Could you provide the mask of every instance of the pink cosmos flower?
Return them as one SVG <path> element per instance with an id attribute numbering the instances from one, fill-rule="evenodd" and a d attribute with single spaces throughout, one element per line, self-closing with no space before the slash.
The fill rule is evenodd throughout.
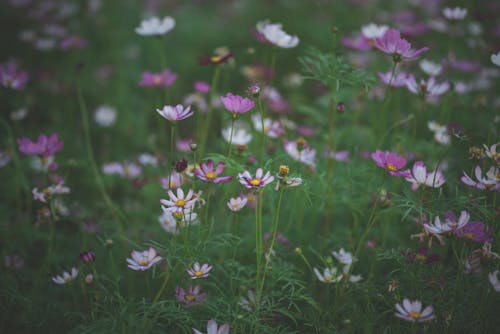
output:
<path id="1" fill-rule="evenodd" d="M 186 270 L 187 272 L 191 277 L 193 279 L 205 278 L 209 276 L 209 272 L 211 271 L 212 267 L 212 266 L 207 263 L 204 264 L 200 266 L 201 265 L 197 262 L 193 264 L 193 267 Z"/>
<path id="2" fill-rule="evenodd" d="M 157 73 L 148 72 L 148 71 L 142 73 L 142 76 L 138 86 L 142 87 L 148 87 L 163 88 L 171 86 L 176 81 L 177 75 L 176 73 L 172 72 L 168 69 L 165 69 L 163 72 Z"/>
<path id="3" fill-rule="evenodd" d="M 423 53 L 430 49 L 426 47 L 416 50 L 411 49 L 411 44 L 406 40 L 401 38 L 399 30 L 392 29 L 388 29 L 385 33 L 383 37 L 375 39 L 375 47 L 385 53 L 392 55 L 394 63 L 398 63 L 403 60 L 412 59 L 416 58 Z"/>
<path id="4" fill-rule="evenodd" d="M 206 163 L 201 163 L 199 168 L 194 168 L 194 173 L 197 178 L 205 182 L 213 183 L 217 184 L 230 182 L 232 180 L 232 176 L 227 176 L 219 177 L 218 175 L 224 172 L 225 168 L 225 162 L 218 162 L 214 170 L 214 164 L 213 160 L 209 159 Z"/>
<path id="5" fill-rule="evenodd" d="M 475 169 L 475 175 L 477 182 L 475 181 L 464 172 L 463 176 L 461 178 L 462 183 L 469 186 L 482 190 L 496 191 L 500 191 L 500 168 L 494 167 L 493 166 L 489 169 L 484 178 L 483 176 L 481 167 L 478 164 Z"/>
<path id="6" fill-rule="evenodd" d="M 421 94 L 426 96 L 435 97 L 442 95 L 450 89 L 450 85 L 448 82 L 438 83 L 434 77 L 430 77 L 427 81 L 421 79 L 419 83 L 417 83 L 413 75 L 411 73 L 406 80 L 406 86 L 411 93 L 416 94 Z"/>
<path id="7" fill-rule="evenodd" d="M 219 327 L 214 319 L 212 319 L 208 321 L 207 326 L 207 330 L 206 334 L 229 334 L 230 327 L 227 323 L 222 325 Z M 198 330 L 193 328 L 193 334 L 204 334 Z"/>
<path id="8" fill-rule="evenodd" d="M 425 165 L 423 161 L 418 161 L 414 163 L 414 164 L 410 174 L 405 177 L 407 181 L 412 183 L 412 190 L 416 190 L 421 185 L 422 185 L 434 188 L 438 188 L 442 186 L 446 181 L 445 177 L 439 169 L 435 169 L 433 172 L 428 173 Z"/>
<path id="9" fill-rule="evenodd" d="M 127 258 L 128 267 L 132 269 L 138 271 L 136 270 L 144 271 L 150 268 L 155 264 L 161 261 L 162 257 L 157 255 L 156 250 L 151 247 L 147 250 L 143 251 L 135 251 L 135 250 L 131 252 L 131 258 Z"/>
<path id="10" fill-rule="evenodd" d="M 179 286 L 176 287 L 176 298 L 178 301 L 182 301 L 184 304 L 189 305 L 198 304 L 203 302 L 207 295 L 207 293 L 199 293 L 201 288 L 199 284 L 194 287 L 190 284 L 188 291 L 187 291 L 183 288 Z"/>
<path id="11" fill-rule="evenodd" d="M 18 70 L 16 62 L 9 62 L 5 64 L 0 64 L 0 86 L 16 90 L 23 90 L 28 80 L 28 74 L 26 71 L 22 71 Z"/>
<path id="12" fill-rule="evenodd" d="M 378 166 L 388 171 L 391 176 L 403 176 L 405 177 L 409 175 L 409 171 L 400 171 L 406 165 L 406 159 L 395 154 L 395 153 L 389 151 L 383 152 L 378 150 L 370 155 Z"/>
<path id="13" fill-rule="evenodd" d="M 207 82 L 201 81 L 195 81 L 194 86 L 195 91 L 199 92 L 200 93 L 206 93 L 210 92 L 211 86 Z"/>
<path id="14" fill-rule="evenodd" d="M 246 205 L 248 200 L 247 199 L 246 197 L 239 197 L 235 198 L 230 198 L 230 199 L 227 203 L 227 205 L 231 211 L 236 212 L 241 210 Z"/>
<path id="15" fill-rule="evenodd" d="M 492 236 L 493 232 L 493 228 L 491 227 L 488 228 L 483 222 L 469 222 L 468 224 L 461 228 L 454 230 L 455 234 L 459 237 L 466 240 L 476 242 L 478 243 L 491 242 L 493 238 Z"/>
<path id="16" fill-rule="evenodd" d="M 335 160 L 341 162 L 345 162 L 345 163 L 349 162 L 350 156 L 350 152 L 346 150 L 341 150 L 343 151 L 333 151 L 325 152 L 323 157 Z"/>
<path id="17" fill-rule="evenodd" d="M 35 142 L 28 138 L 21 138 L 17 139 L 19 150 L 23 153 L 27 155 L 39 155 L 45 158 L 51 157 L 52 156 L 63 148 L 65 142 L 58 140 L 58 134 L 54 133 L 48 137 L 44 134 L 40 134 L 37 141 Z"/>
<path id="18" fill-rule="evenodd" d="M 409 79 L 409 74 L 405 72 L 401 72 L 396 74 L 392 77 L 392 82 L 391 79 L 392 72 L 391 71 L 383 73 L 378 71 L 378 75 L 380 79 L 385 85 L 389 85 L 393 87 L 401 87 L 406 86 L 407 82 L 408 77 Z"/>
<path id="19" fill-rule="evenodd" d="M 254 177 L 247 171 L 238 174 L 239 182 L 243 185 L 248 189 L 257 189 L 261 188 L 274 181 L 274 176 L 271 176 L 269 171 L 264 175 L 263 168 L 258 168 Z"/>
<path id="20" fill-rule="evenodd" d="M 166 119 L 172 122 L 174 122 L 185 119 L 195 114 L 192 110 L 191 112 L 191 106 L 189 106 L 185 108 L 180 104 L 179 104 L 175 106 L 171 106 L 167 105 L 162 108 L 164 109 L 157 109 L 157 112 Z"/>
<path id="21" fill-rule="evenodd" d="M 239 114 L 247 112 L 254 107 L 255 103 L 251 100 L 237 95 L 236 96 L 228 92 L 225 97 L 221 97 L 221 101 L 226 109 L 233 114 L 233 117 L 235 117 Z"/>

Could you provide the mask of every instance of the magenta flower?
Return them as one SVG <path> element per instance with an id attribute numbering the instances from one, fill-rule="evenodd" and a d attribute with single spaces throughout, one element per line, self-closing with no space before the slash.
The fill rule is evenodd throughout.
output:
<path id="1" fill-rule="evenodd" d="M 434 171 L 428 173 L 425 165 L 423 161 L 417 161 L 413 166 L 410 175 L 405 176 L 406 180 L 412 183 L 412 190 L 416 190 L 421 185 L 422 185 L 434 188 L 438 188 L 442 186 L 446 181 L 445 177 L 439 169 L 435 169 Z"/>
<path id="2" fill-rule="evenodd" d="M 200 285 L 196 285 L 194 288 L 191 284 L 187 292 L 184 288 L 183 288 L 179 286 L 176 287 L 176 296 L 175 296 L 178 301 L 182 301 L 184 304 L 189 305 L 198 304 L 203 302 L 207 295 L 207 293 L 199 293 L 200 291 Z"/>
<path id="3" fill-rule="evenodd" d="M 482 190 L 496 191 L 500 191 L 500 178 L 497 176 L 500 175 L 500 168 L 495 167 L 491 167 L 487 172 L 484 178 L 483 176 L 481 168 L 478 164 L 475 169 L 475 175 L 477 182 L 475 181 L 464 172 L 463 176 L 461 178 L 462 183 L 469 186 Z"/>
<path id="4" fill-rule="evenodd" d="M 248 189 L 257 189 L 261 188 L 274 181 L 274 176 L 271 176 L 269 171 L 264 175 L 262 168 L 258 168 L 254 177 L 247 171 L 238 174 L 238 178 L 240 183 L 244 185 Z"/>
<path id="5" fill-rule="evenodd" d="M 212 267 L 212 266 L 207 263 L 203 263 L 205 264 L 201 265 L 197 262 L 193 264 L 193 267 L 186 270 L 187 272 L 191 277 L 193 279 L 205 278 L 209 276 L 209 272 L 211 271 Z"/>
<path id="6" fill-rule="evenodd" d="M 225 97 L 221 97 L 221 101 L 226 109 L 233 114 L 233 117 L 235 117 L 239 114 L 247 112 L 254 107 L 255 103 L 251 100 L 237 95 L 236 96 L 228 92 Z"/>
<path id="7" fill-rule="evenodd" d="M 201 163 L 199 168 L 194 168 L 194 173 L 197 178 L 205 182 L 213 183 L 217 184 L 230 182 L 232 180 L 232 176 L 225 176 L 219 177 L 218 175 L 224 172 L 225 168 L 225 163 L 221 162 L 217 163 L 216 167 L 214 169 L 214 162 L 210 159 L 205 163 Z"/>
<path id="8" fill-rule="evenodd" d="M 385 33 L 383 37 L 375 39 L 375 47 L 385 53 L 392 55 L 394 63 L 398 63 L 403 60 L 412 59 L 416 58 L 423 53 L 430 49 L 426 47 L 416 50 L 411 49 L 411 44 L 406 40 L 401 38 L 399 30 L 392 29 L 388 29 Z"/>
<path id="9" fill-rule="evenodd" d="M 378 166 L 388 171 L 391 176 L 403 176 L 405 177 L 409 175 L 409 171 L 400 171 L 406 165 L 406 159 L 395 154 L 395 153 L 389 151 L 383 152 L 379 150 L 371 154 L 372 159 L 376 162 L 377 166 Z"/>
<path id="10" fill-rule="evenodd" d="M 8 63 L 0 65 L 0 86 L 16 90 L 23 90 L 28 80 L 28 75 L 26 71 L 22 71 L 18 70 L 16 62 L 10 62 Z"/>
<path id="11" fill-rule="evenodd" d="M 168 105 L 163 107 L 163 109 L 157 109 L 157 112 L 162 116 L 168 120 L 172 122 L 174 122 L 185 119 L 195 114 L 192 110 L 191 112 L 191 106 L 189 106 L 185 108 L 180 104 L 179 104 L 175 106 L 170 106 Z"/>
<path id="12" fill-rule="evenodd" d="M 450 84 L 447 82 L 437 83 L 435 78 L 431 77 L 426 81 L 422 79 L 417 84 L 417 82 L 411 73 L 406 80 L 406 86 L 411 93 L 415 94 L 419 94 L 433 97 L 442 95 L 450 89 Z"/>
<path id="13" fill-rule="evenodd" d="M 401 255 L 407 260 L 404 262 L 413 264 L 416 263 L 420 263 L 431 264 L 439 261 L 440 260 L 440 256 L 439 255 L 435 253 L 431 254 L 428 254 L 428 248 L 426 247 L 420 247 L 418 251 L 419 252 L 409 251 L 405 250 L 401 251 Z"/>
<path id="14" fill-rule="evenodd" d="M 459 237 L 467 240 L 479 243 L 490 242 L 493 240 L 492 234 L 494 229 L 491 227 L 488 228 L 483 222 L 470 222 L 459 229 L 454 230 L 455 234 Z"/>
<path id="15" fill-rule="evenodd" d="M 166 69 L 162 72 L 158 73 L 152 73 L 148 71 L 142 73 L 142 76 L 138 86 L 142 87 L 164 88 L 170 86 L 176 81 L 177 75 L 176 73 L 172 72 L 168 69 Z"/>
<path id="16" fill-rule="evenodd" d="M 197 92 L 202 93 L 206 93 L 210 92 L 211 87 L 209 83 L 202 81 L 195 81 L 194 86 L 194 88 Z"/>
<path id="17" fill-rule="evenodd" d="M 52 156 L 63 148 L 65 142 L 58 140 L 58 134 L 54 133 L 48 137 L 44 134 L 40 134 L 38 138 L 37 142 L 33 142 L 30 138 L 21 138 L 17 139 L 18 146 L 20 151 L 21 152 L 27 155 L 39 155 L 45 158 L 51 157 Z"/>

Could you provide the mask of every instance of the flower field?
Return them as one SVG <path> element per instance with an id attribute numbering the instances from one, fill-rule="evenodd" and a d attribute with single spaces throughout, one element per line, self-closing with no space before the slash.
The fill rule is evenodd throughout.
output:
<path id="1" fill-rule="evenodd" d="M 496 333 L 500 331 L 500 100 L 500 2 L 491 0 L 473 1 L 422 0 L 402 1 L 361 0 L 205 1 L 4 0 L 0 5 L 1 35 L 4 46 L 0 51 L 0 175 L 3 183 L 0 195 L 0 333 L 426 333 Z"/>

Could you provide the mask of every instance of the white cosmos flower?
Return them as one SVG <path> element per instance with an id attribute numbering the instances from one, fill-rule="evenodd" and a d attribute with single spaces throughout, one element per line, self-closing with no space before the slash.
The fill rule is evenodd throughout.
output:
<path id="1" fill-rule="evenodd" d="M 279 47 L 284 48 L 292 48 L 297 46 L 299 42 L 299 38 L 296 36 L 287 34 L 282 28 L 282 23 L 271 23 L 268 21 L 261 21 L 263 22 L 258 22 L 256 27 L 259 32 L 264 35 L 265 38 L 271 43 Z"/>
<path id="2" fill-rule="evenodd" d="M 453 8 L 452 8 L 447 7 L 443 9 L 443 14 L 447 19 L 452 20 L 462 20 L 466 17 L 468 10 L 464 8 L 457 7 Z"/>
<path id="3" fill-rule="evenodd" d="M 383 37 L 385 33 L 388 29 L 389 27 L 385 25 L 379 25 L 372 23 L 370 23 L 370 24 L 362 26 L 361 31 L 363 36 L 368 39 L 374 39 Z"/>
<path id="4" fill-rule="evenodd" d="M 167 33 L 175 27 L 175 19 L 169 16 L 167 16 L 161 20 L 157 17 L 153 17 L 142 21 L 139 27 L 136 28 L 135 31 L 137 34 L 145 36 L 150 35 L 163 35 Z"/>
<path id="5" fill-rule="evenodd" d="M 422 59 L 419 63 L 421 70 L 430 76 L 438 76 L 442 71 L 442 65 L 429 61 L 425 59 Z"/>
<path id="6" fill-rule="evenodd" d="M 74 280 L 78 275 L 78 269 L 75 267 L 73 267 L 71 271 L 71 273 L 69 273 L 66 271 L 63 272 L 62 276 L 58 275 L 59 276 L 52 277 L 52 281 L 57 284 L 65 284 L 70 282 Z"/>
<path id="7" fill-rule="evenodd" d="M 498 279 L 498 274 L 499 270 L 498 270 L 493 271 L 495 272 L 489 273 L 488 277 L 491 284 L 495 291 L 500 292 L 500 283 Z"/>
<path id="8" fill-rule="evenodd" d="M 422 303 L 418 300 L 412 301 L 406 298 L 403 301 L 402 305 L 398 303 L 395 305 L 397 312 L 395 316 L 408 321 L 413 322 L 419 322 L 419 323 L 428 321 L 434 318 L 432 305 L 428 306 L 422 312 Z"/>
<path id="9" fill-rule="evenodd" d="M 341 263 L 347 265 L 351 266 L 350 265 L 357 260 L 350 252 L 346 252 L 342 247 L 337 253 L 337 251 L 333 251 L 332 253 L 335 258 Z"/>
<path id="10" fill-rule="evenodd" d="M 116 109 L 108 105 L 101 105 L 95 110 L 94 115 L 94 119 L 96 123 L 103 127 L 108 127 L 114 124 L 116 120 L 117 113 Z"/>

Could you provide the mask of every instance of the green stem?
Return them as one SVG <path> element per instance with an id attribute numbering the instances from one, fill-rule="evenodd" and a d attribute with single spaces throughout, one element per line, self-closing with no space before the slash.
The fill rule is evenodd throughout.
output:
<path id="1" fill-rule="evenodd" d="M 208 130 L 210 129 L 211 123 L 213 116 L 213 109 L 212 111 L 213 100 L 218 84 L 220 76 L 220 66 L 216 66 L 214 74 L 212 78 L 211 87 L 208 104 L 207 119 L 205 125 L 201 134 L 201 139 L 199 140 L 201 157 L 203 156 L 208 134 Z"/>
<path id="2" fill-rule="evenodd" d="M 165 278 L 162 285 L 160 289 L 157 293 L 152 302 L 152 304 L 154 304 L 158 301 L 166 287 L 168 283 L 170 275 L 169 276 L 168 268 L 167 271 L 165 273 Z"/>
<path id="3" fill-rule="evenodd" d="M 236 113 L 234 113 L 232 118 L 231 127 L 229 142 L 228 153 L 228 160 L 231 156 L 231 151 L 232 143 L 234 128 L 234 124 L 237 116 Z"/>
<path id="4" fill-rule="evenodd" d="M 265 118 L 264 110 L 262 106 L 262 102 L 259 94 L 258 101 L 258 106 L 261 118 L 261 122 L 262 138 L 261 157 L 261 162 L 263 163 L 264 156 L 265 154 L 266 140 L 266 136 L 264 124 L 264 116 Z"/>

